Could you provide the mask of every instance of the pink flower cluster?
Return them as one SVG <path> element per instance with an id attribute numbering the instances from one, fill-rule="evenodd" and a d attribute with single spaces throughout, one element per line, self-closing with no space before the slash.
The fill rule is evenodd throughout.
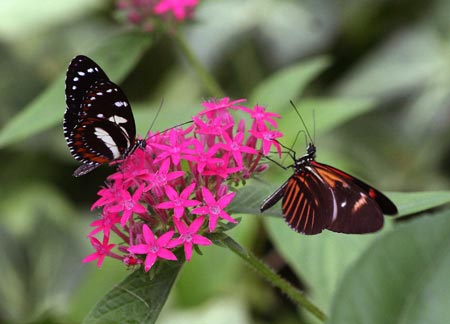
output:
<path id="1" fill-rule="evenodd" d="M 194 10 L 199 3 L 199 0 L 118 0 L 117 5 L 118 9 L 126 13 L 127 18 L 130 23 L 141 27 L 150 32 L 159 21 L 171 21 L 180 22 L 193 17 Z"/>
<path id="2" fill-rule="evenodd" d="M 121 163 L 118 171 L 107 178 L 105 187 L 98 191 L 100 198 L 92 205 L 92 209 L 98 208 L 102 210 L 100 218 L 90 224 L 94 228 L 88 235 L 95 252 L 85 258 L 83 262 L 96 261 L 99 268 L 106 256 L 118 259 L 130 266 L 142 264 L 147 272 L 158 259 L 177 260 L 173 250 L 183 245 L 186 260 L 190 260 L 194 245 L 209 245 L 213 242 L 204 236 L 209 232 L 218 232 L 224 230 L 222 226 L 223 222 L 237 223 L 225 210 L 236 194 L 230 187 L 243 183 L 255 173 L 262 172 L 267 166 L 259 163 L 262 156 L 267 154 L 273 145 L 280 153 L 280 146 L 275 139 L 283 135 L 274 129 L 278 126 L 274 119 L 281 116 L 267 111 L 261 105 L 250 108 L 240 105 L 245 99 L 231 101 L 227 98 L 203 103 L 204 110 L 193 117 L 193 123 L 185 129 L 177 127 L 161 133 L 149 135 L 145 149 L 137 149 Z M 234 115 L 239 113 L 248 115 L 252 121 L 251 127 L 247 131 L 244 119 L 236 121 Z M 117 245 L 109 242 L 114 233 L 123 242 Z M 95 236 L 102 236 L 101 241 Z"/>

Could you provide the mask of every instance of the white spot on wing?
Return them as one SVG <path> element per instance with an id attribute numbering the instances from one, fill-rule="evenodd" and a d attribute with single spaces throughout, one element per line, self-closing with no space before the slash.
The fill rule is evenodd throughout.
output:
<path id="1" fill-rule="evenodd" d="M 108 119 L 110 121 L 118 124 L 127 123 L 128 120 L 120 116 L 114 115 L 112 116 Z"/>
<path id="2" fill-rule="evenodd" d="M 124 102 L 122 101 L 118 101 L 113 104 L 117 107 L 121 107 L 124 106 Z"/>
<path id="3" fill-rule="evenodd" d="M 76 82 L 80 79 L 78 77 L 74 77 L 73 80 L 75 82 Z"/>
<path id="4" fill-rule="evenodd" d="M 98 116 L 96 117 L 100 118 L 104 118 L 104 115 L 100 113 L 96 115 Z"/>
<path id="5" fill-rule="evenodd" d="M 96 127 L 94 133 L 97 137 L 100 140 L 109 148 L 115 160 L 121 157 L 120 153 L 118 149 L 117 145 L 113 139 L 108 132 L 101 128 Z"/>
<path id="6" fill-rule="evenodd" d="M 90 68 L 86 71 L 90 73 L 94 72 L 93 68 Z"/>
<path id="7" fill-rule="evenodd" d="M 103 92 L 97 92 L 96 94 L 100 96 L 104 95 L 103 94 Z"/>
<path id="8" fill-rule="evenodd" d="M 72 86 L 72 90 L 76 90 L 78 88 L 75 86 L 76 85 Z"/>
<path id="9" fill-rule="evenodd" d="M 81 71 L 76 72 L 79 74 L 77 75 L 84 76 L 85 74 L 85 73 Z"/>

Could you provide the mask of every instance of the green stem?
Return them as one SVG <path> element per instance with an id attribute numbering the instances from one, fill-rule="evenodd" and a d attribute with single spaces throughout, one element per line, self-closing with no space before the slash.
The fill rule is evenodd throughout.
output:
<path id="1" fill-rule="evenodd" d="M 179 48 L 182 52 L 201 80 L 203 84 L 211 96 L 218 98 L 226 97 L 224 92 L 214 78 L 198 59 L 192 50 L 191 50 L 183 36 L 180 31 L 175 31 L 170 34 L 176 42 Z"/>
<path id="2" fill-rule="evenodd" d="M 319 308 L 306 298 L 299 290 L 294 287 L 287 281 L 281 277 L 273 270 L 264 263 L 249 252 L 247 251 L 229 236 L 223 233 L 214 235 L 210 238 L 225 246 L 242 258 L 245 261 L 265 279 L 277 287 L 299 305 L 303 307 L 322 322 L 325 322 L 326 316 Z"/>

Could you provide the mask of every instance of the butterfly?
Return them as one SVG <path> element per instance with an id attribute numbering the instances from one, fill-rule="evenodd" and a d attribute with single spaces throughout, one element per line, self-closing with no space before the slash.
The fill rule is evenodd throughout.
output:
<path id="1" fill-rule="evenodd" d="M 301 116 L 292 102 L 291 103 L 305 127 L 306 133 L 311 141 L 307 147 L 306 154 L 297 159 L 292 155 L 294 163 L 285 169 L 291 167 L 294 171 L 293 175 L 279 188 L 262 202 L 260 208 L 261 212 L 265 211 L 282 199 L 282 210 L 285 221 L 294 230 L 300 233 L 308 235 L 318 234 L 325 229 L 336 232 L 351 234 L 360 234 L 374 232 L 382 228 L 384 221 L 383 214 L 394 215 L 399 211 L 393 202 L 381 192 L 362 181 L 334 167 L 315 161 L 316 148 Z"/>
<path id="2" fill-rule="evenodd" d="M 65 84 L 66 108 L 63 126 L 65 139 L 72 155 L 77 160 L 83 163 L 80 167 L 76 169 L 73 175 L 78 177 L 90 172 L 102 164 L 125 158 L 138 147 L 145 148 L 145 140 L 137 140 L 135 122 L 128 99 L 120 88 L 108 78 L 104 71 L 91 59 L 82 55 L 78 55 L 71 62 L 67 70 Z"/>

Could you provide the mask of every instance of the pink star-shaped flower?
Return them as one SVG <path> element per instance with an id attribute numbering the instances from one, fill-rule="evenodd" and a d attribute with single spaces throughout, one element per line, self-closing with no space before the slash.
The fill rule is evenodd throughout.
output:
<path id="1" fill-rule="evenodd" d="M 223 196 L 218 200 L 216 200 L 211 192 L 206 188 L 202 186 L 202 193 L 206 206 L 196 208 L 190 212 L 193 214 L 209 215 L 209 228 L 210 232 L 213 232 L 219 219 L 222 218 L 228 221 L 234 223 L 238 223 L 232 217 L 223 210 L 232 200 L 235 195 L 234 191 Z"/>
<path id="2" fill-rule="evenodd" d="M 146 208 L 138 203 L 141 197 L 144 189 L 144 184 L 141 184 L 137 190 L 132 195 L 126 190 L 122 190 L 122 201 L 118 204 L 109 208 L 108 207 L 108 211 L 113 212 L 123 212 L 120 223 L 123 228 L 130 217 L 133 213 L 142 214 L 146 213 Z"/>
<path id="3" fill-rule="evenodd" d="M 143 226 L 143 238 L 146 244 L 139 244 L 131 246 L 127 249 L 130 253 L 139 254 L 146 254 L 145 263 L 145 271 L 149 271 L 149 270 L 153 265 L 158 258 L 170 260 L 177 260 L 176 256 L 168 249 L 168 245 L 175 231 L 169 231 L 162 235 L 156 239 L 153 233 L 149 227 L 145 223 Z"/>
<path id="4" fill-rule="evenodd" d="M 193 246 L 194 244 L 198 245 L 207 246 L 213 244 L 210 240 L 198 234 L 197 233 L 202 225 L 204 220 L 204 216 L 202 216 L 195 219 L 188 227 L 185 223 L 178 219 L 174 219 L 174 223 L 180 235 L 181 236 L 173 240 L 170 244 L 170 246 L 175 247 L 175 246 L 184 245 L 184 250 L 187 262 L 191 259 Z"/>
<path id="5" fill-rule="evenodd" d="M 206 101 L 202 103 L 202 106 L 206 108 L 206 110 L 202 111 L 197 114 L 199 116 L 203 115 L 207 115 L 210 118 L 214 118 L 216 115 L 216 113 L 223 112 L 228 114 L 228 110 L 231 109 L 240 109 L 244 108 L 244 107 L 236 105 L 236 104 L 247 101 L 245 99 L 241 99 L 230 101 L 230 98 L 226 97 L 219 100 Z"/>
<path id="6" fill-rule="evenodd" d="M 238 132 L 232 140 L 227 133 L 223 133 L 223 138 L 224 136 L 225 143 L 219 143 L 217 146 L 227 151 L 231 152 L 236 163 L 238 167 L 243 167 L 242 153 L 257 154 L 259 152 L 253 148 L 243 145 L 242 143 L 244 139 L 244 133 Z"/>
<path id="7" fill-rule="evenodd" d="M 193 145 L 193 139 L 186 140 L 179 136 L 179 132 L 175 129 L 172 129 L 169 134 L 169 144 L 162 144 L 152 143 L 151 145 L 163 151 L 159 153 L 157 158 L 153 161 L 156 163 L 169 157 L 172 161 L 174 165 L 179 165 L 181 159 L 183 154 L 192 154 L 193 150 L 187 147 Z"/>
<path id="8" fill-rule="evenodd" d="M 174 179 L 184 176 L 184 171 L 177 171 L 169 172 L 170 164 L 170 159 L 164 160 L 159 168 L 158 172 L 149 175 L 147 182 L 150 183 L 144 189 L 144 193 L 155 188 L 161 188 L 166 186 L 167 182 Z"/>
<path id="9" fill-rule="evenodd" d="M 197 183 L 193 183 L 187 187 L 183 190 L 181 194 L 178 194 L 176 190 L 172 187 L 168 185 L 165 188 L 166 196 L 171 200 L 166 202 L 161 203 L 155 206 L 156 208 L 165 209 L 174 209 L 174 217 L 178 219 L 182 217 L 185 208 L 195 206 L 201 203 L 197 200 L 190 200 L 188 199 L 195 188 L 196 184 Z"/>
<path id="10" fill-rule="evenodd" d="M 270 149 L 272 145 L 276 148 L 281 159 L 282 152 L 281 154 L 281 147 L 276 138 L 282 137 L 283 135 L 281 132 L 267 129 L 265 130 L 258 131 L 254 130 L 249 130 L 249 132 L 257 138 L 260 138 L 262 141 L 263 154 L 267 156 L 270 152 Z"/>
<path id="11" fill-rule="evenodd" d="M 236 172 L 241 171 L 242 167 L 235 166 L 237 167 L 229 167 L 230 154 L 228 153 L 219 158 L 212 158 L 210 159 L 206 169 L 202 172 L 202 175 L 214 176 L 218 176 L 224 179 L 228 178 L 229 175 Z"/>
<path id="12" fill-rule="evenodd" d="M 106 188 L 103 188 L 99 190 L 97 194 L 101 197 L 91 206 L 91 210 L 93 210 L 98 207 L 105 206 L 112 204 L 117 201 L 121 199 L 122 192 L 124 188 L 123 185 L 122 181 L 119 179 L 120 180 L 116 180 L 113 184 L 108 184 Z"/>
<path id="13" fill-rule="evenodd" d="M 259 106 L 260 105 L 256 105 L 251 109 L 245 107 L 241 108 L 242 110 L 247 112 L 254 121 L 257 127 L 256 129 L 263 129 L 265 126 L 264 122 L 268 122 L 271 125 L 276 128 L 278 127 L 278 126 L 277 122 L 272 118 L 281 118 L 281 115 L 271 112 L 266 112 L 265 107 Z"/>
<path id="14" fill-rule="evenodd" d="M 92 227 L 97 227 L 91 231 L 88 235 L 88 236 L 92 236 L 99 232 L 103 232 L 104 236 L 109 237 L 110 231 L 113 227 L 120 222 L 120 218 L 118 214 L 119 213 L 113 213 L 109 211 L 105 210 L 104 210 L 101 216 L 101 219 L 94 221 L 89 225 Z"/>
<path id="15" fill-rule="evenodd" d="M 105 256 L 109 255 L 111 250 L 115 245 L 116 244 L 108 244 L 109 237 L 105 236 L 104 235 L 103 242 L 102 244 L 97 238 L 93 237 L 89 237 L 90 239 L 91 244 L 94 248 L 97 251 L 85 257 L 82 261 L 84 263 L 93 261 L 97 259 L 97 267 L 101 267 L 102 264 L 105 257 Z"/>

